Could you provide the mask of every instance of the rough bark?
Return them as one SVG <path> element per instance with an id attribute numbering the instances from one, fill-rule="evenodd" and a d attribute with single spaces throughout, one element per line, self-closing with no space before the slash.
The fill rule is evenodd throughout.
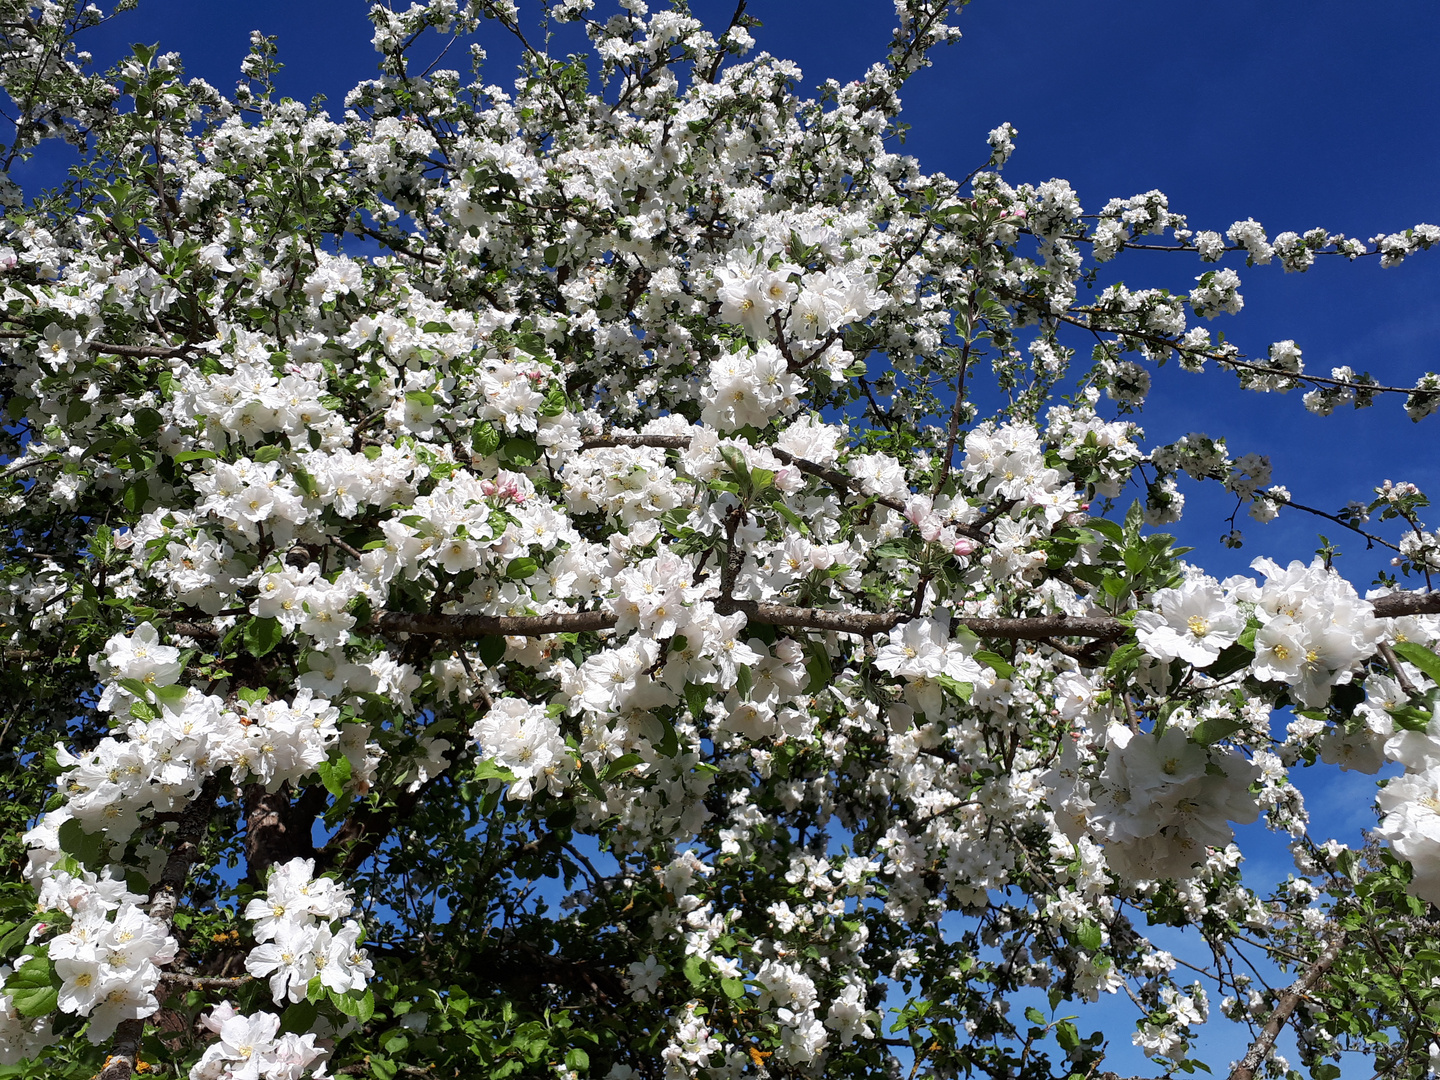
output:
<path id="1" fill-rule="evenodd" d="M 297 858 L 313 858 L 315 854 L 311 833 L 314 817 L 324 806 L 324 788 L 314 784 L 307 788 L 299 803 L 293 803 L 288 783 L 275 792 L 267 792 L 262 784 L 250 784 L 244 790 L 244 809 L 246 825 L 245 844 L 248 883 L 257 888 L 263 888 L 270 866 Z"/>
<path id="2" fill-rule="evenodd" d="M 1345 940 L 1345 933 L 1336 931 L 1316 961 L 1288 988 L 1281 994 L 1278 1003 L 1260 1034 L 1254 1041 L 1243 1058 L 1231 1071 L 1229 1080 L 1253 1080 L 1256 1071 L 1269 1053 L 1275 1041 L 1301 1000 L 1323 977 L 1337 958 Z"/>
<path id="3" fill-rule="evenodd" d="M 552 633 L 595 631 L 612 628 L 618 619 L 603 610 L 517 617 L 386 612 L 377 614 L 370 625 L 383 634 L 398 633 L 422 634 L 452 639 L 470 639 L 490 635 L 534 637 Z M 818 629 L 867 635 L 887 631 L 909 616 L 902 611 L 874 612 L 792 606 L 720 597 L 714 602 L 721 615 L 741 611 L 753 622 L 783 627 Z M 1029 617 L 961 618 L 955 621 L 981 637 L 1037 641 L 1068 637 L 1114 641 L 1126 633 L 1129 627 L 1117 618 L 1054 615 Z M 1374 600 L 1375 616 L 1385 618 L 1440 613 L 1440 592 L 1394 594 Z"/>
<path id="4" fill-rule="evenodd" d="M 191 866 L 199 855 L 199 844 L 208 826 L 214 807 L 217 785 L 212 777 L 206 784 L 198 798 L 182 812 L 171 851 L 159 880 L 151 892 L 148 914 L 169 928 Z M 134 1073 L 146 1018 L 120 1021 L 112 1042 L 112 1052 L 95 1080 L 128 1080 Z"/>

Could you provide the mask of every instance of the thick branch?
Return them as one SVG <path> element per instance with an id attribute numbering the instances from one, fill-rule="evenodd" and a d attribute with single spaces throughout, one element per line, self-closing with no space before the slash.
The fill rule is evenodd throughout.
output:
<path id="1" fill-rule="evenodd" d="M 169 929 L 191 866 L 199 854 L 199 844 L 209 824 L 217 789 L 217 781 L 212 777 L 205 785 L 198 798 L 182 812 L 179 825 L 174 837 L 174 844 L 158 882 L 150 894 L 149 915 Z M 128 1080 L 133 1075 L 146 1019 L 122 1020 L 116 1029 L 112 1053 L 95 1080 Z"/>
<path id="2" fill-rule="evenodd" d="M 1228 1080 L 1253 1080 L 1256 1070 L 1270 1051 L 1276 1039 L 1302 998 L 1317 984 L 1337 958 L 1345 939 L 1345 933 L 1337 931 L 1315 962 L 1281 995 L 1276 1008 L 1240 1063 L 1232 1071 Z"/>
<path id="3" fill-rule="evenodd" d="M 1440 613 L 1440 592 L 1423 593 L 1419 592 L 1399 592 L 1380 597 L 1372 601 L 1376 617 L 1385 618 L 1396 618 L 1414 615 Z"/>
<path id="4" fill-rule="evenodd" d="M 435 613 L 411 613 L 383 612 L 371 622 L 371 627 L 383 634 L 408 633 L 469 640 L 491 635 L 529 637 L 537 637 L 555 633 L 572 633 L 610 629 L 616 624 L 616 617 L 608 611 L 590 611 L 534 616 L 451 615 Z"/>
<path id="5" fill-rule="evenodd" d="M 878 613 L 787 606 L 746 600 L 728 600 L 716 601 L 716 611 L 723 616 L 737 611 L 745 613 L 749 621 L 782 627 L 818 629 L 857 634 L 864 636 L 887 631 L 907 617 L 905 613 L 897 611 Z"/>
<path id="6" fill-rule="evenodd" d="M 195 989 L 227 989 L 238 988 L 253 981 L 255 977 L 248 974 L 230 977 L 199 976 L 178 972 L 168 972 L 161 975 L 164 983 Z"/>
<path id="7" fill-rule="evenodd" d="M 597 436 L 584 439 L 581 445 L 581 450 L 615 447 L 654 448 L 684 450 L 688 448 L 692 441 L 692 436 L 684 435 L 616 435 Z"/>
<path id="8" fill-rule="evenodd" d="M 617 616 L 603 610 L 534 616 L 499 616 L 385 612 L 378 614 L 369 627 L 383 634 L 396 633 L 424 634 L 449 639 L 471 639 L 489 635 L 533 637 L 554 633 L 598 631 L 615 627 Z M 714 601 L 719 614 L 745 613 L 750 621 L 780 627 L 823 629 L 864 635 L 887 631 L 908 616 L 902 611 L 877 612 L 801 607 L 720 597 Z M 1129 629 L 1124 622 L 1109 616 L 1087 617 L 1053 615 L 1026 617 L 963 618 L 956 621 L 981 637 L 1041 641 L 1052 638 L 1076 637 L 1103 640 L 1116 640 Z M 1440 614 L 1440 593 L 1406 592 L 1381 597 L 1373 601 L 1375 617 L 1391 618 L 1422 614 Z"/>
<path id="9" fill-rule="evenodd" d="M 93 341 L 88 346 L 91 351 L 104 355 L 112 355 L 135 358 L 170 359 L 192 353 L 196 350 L 196 346 L 187 344 L 172 347 L 134 345 Z"/>
<path id="10" fill-rule="evenodd" d="M 315 816 L 323 807 L 325 789 L 317 785 L 307 788 L 299 803 L 292 804 L 289 783 L 274 792 L 267 792 L 261 784 L 247 785 L 244 790 L 245 846 L 248 883 L 257 888 L 263 888 L 270 866 L 297 858 L 312 858 L 315 853 L 311 833 Z"/>

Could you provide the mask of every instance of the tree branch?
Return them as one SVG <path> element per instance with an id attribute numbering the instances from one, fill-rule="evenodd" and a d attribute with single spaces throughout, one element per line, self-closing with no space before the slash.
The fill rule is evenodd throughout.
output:
<path id="1" fill-rule="evenodd" d="M 218 786 L 217 780 L 212 776 L 206 783 L 197 799 L 182 812 L 173 847 L 158 882 L 150 895 L 148 914 L 169 929 L 191 865 L 199 855 L 199 843 L 209 825 Z M 122 1020 L 116 1028 L 112 1052 L 95 1080 L 128 1080 L 133 1075 L 146 1022 L 146 1018 Z"/>
<path id="2" fill-rule="evenodd" d="M 1232 1070 L 1229 1080 L 1253 1080 L 1256 1070 L 1272 1048 L 1277 1037 L 1302 998 L 1317 984 L 1337 958 L 1345 940 L 1345 932 L 1337 930 L 1317 960 L 1286 990 L 1281 994 L 1276 1008 L 1242 1060 Z"/>
<path id="3" fill-rule="evenodd" d="M 471 639 L 489 635 L 535 637 L 553 633 L 596 631 L 614 628 L 618 620 L 614 614 L 604 611 L 583 611 L 534 616 L 503 616 L 386 612 L 379 613 L 368 626 L 382 634 L 401 633 L 421 634 L 450 639 Z M 866 635 L 887 631 L 909 616 L 901 611 L 873 612 L 793 606 L 721 597 L 713 599 L 718 613 L 725 615 L 742 612 L 753 622 L 780 627 L 819 629 Z M 1015 640 L 1044 641 L 1051 638 L 1076 637 L 1104 640 L 1116 640 L 1129 630 L 1128 624 L 1114 618 L 1061 615 L 1022 617 L 973 617 L 954 620 L 979 636 Z M 1376 618 L 1392 618 L 1421 614 L 1440 614 L 1440 592 L 1430 593 L 1396 593 L 1372 601 Z"/>
<path id="4" fill-rule="evenodd" d="M 941 466 L 932 493 L 932 498 L 938 497 L 943 489 L 951 471 L 953 454 L 958 440 L 959 427 L 964 409 L 965 395 L 965 385 L 971 348 L 971 340 L 967 332 L 963 346 L 956 390 L 956 397 L 949 423 L 946 446 L 941 459 Z M 969 315 L 972 324 L 975 314 L 974 307 L 975 295 L 972 291 L 969 300 Z"/>

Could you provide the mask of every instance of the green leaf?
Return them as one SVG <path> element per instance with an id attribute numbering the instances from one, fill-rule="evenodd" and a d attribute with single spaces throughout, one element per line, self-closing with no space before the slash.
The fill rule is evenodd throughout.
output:
<path id="1" fill-rule="evenodd" d="M 482 759 L 474 766 L 473 777 L 477 780 L 499 779 L 507 783 L 515 782 L 515 777 L 512 771 L 490 759 Z"/>
<path id="2" fill-rule="evenodd" d="M 1213 718 L 1200 721 L 1194 729 L 1191 736 L 1194 741 L 1202 745 L 1211 745 L 1228 737 L 1241 729 L 1244 725 L 1240 721 L 1224 718 Z"/>
<path id="3" fill-rule="evenodd" d="M 992 668 L 1000 678 L 1010 679 L 1015 673 L 1014 666 L 998 654 L 988 650 L 979 650 L 974 655 L 974 659 L 983 664 Z"/>
<path id="4" fill-rule="evenodd" d="M 536 333 L 531 332 L 518 334 L 515 341 L 517 347 L 535 357 L 544 358 L 548 356 L 544 338 Z"/>
<path id="5" fill-rule="evenodd" d="M 478 640 L 476 650 L 479 658 L 486 668 L 493 668 L 503 660 L 506 649 L 506 642 L 504 637 L 496 635 L 487 635 Z"/>
<path id="6" fill-rule="evenodd" d="M 143 510 L 149 499 L 149 485 L 145 477 L 141 476 L 136 478 L 124 487 L 121 496 L 121 504 L 127 510 L 133 513 L 137 513 Z"/>
<path id="7" fill-rule="evenodd" d="M 61 851 L 74 857 L 89 869 L 99 870 L 104 866 L 108 852 L 108 845 L 102 833 L 87 833 L 79 821 L 72 818 L 61 825 L 58 831 L 58 835 Z"/>
<path id="8" fill-rule="evenodd" d="M 299 466 L 291 468 L 291 474 L 297 485 L 307 497 L 318 498 L 320 494 L 318 483 L 311 474 Z"/>
<path id="9" fill-rule="evenodd" d="M 33 1017 L 45 1015 L 55 1010 L 61 983 L 48 956 L 33 957 L 13 972 L 4 984 L 4 991 L 12 997 L 14 1007 L 22 1016 Z"/>
<path id="10" fill-rule="evenodd" d="M 789 507 L 777 498 L 771 505 L 785 520 L 799 531 L 804 536 L 810 536 L 810 530 L 807 524 Z"/>
<path id="11" fill-rule="evenodd" d="M 34 916 L 25 921 L 13 924 L 7 923 L 0 934 L 0 956 L 9 956 L 27 939 L 30 932 L 40 921 L 40 916 Z"/>
<path id="12" fill-rule="evenodd" d="M 737 665 L 737 687 L 741 700 L 748 700 L 753 686 L 753 673 L 748 665 Z"/>
<path id="13" fill-rule="evenodd" d="M 887 558 L 908 559 L 912 557 L 914 549 L 913 544 L 906 538 L 895 538 L 882 543 L 872 550 L 871 555 L 876 558 Z"/>
<path id="14" fill-rule="evenodd" d="M 605 791 L 600 787 L 599 780 L 592 766 L 588 761 L 583 761 L 579 769 L 577 775 L 582 786 L 593 796 L 598 800 L 605 800 Z"/>
<path id="15" fill-rule="evenodd" d="M 1086 523 L 1086 527 L 1118 545 L 1124 545 L 1124 534 L 1122 528 L 1114 522 L 1101 518 L 1091 517 Z"/>
<path id="16" fill-rule="evenodd" d="M 278 445 L 272 444 L 259 447 L 253 455 L 253 459 L 260 463 L 270 463 L 278 460 L 283 452 L 283 448 Z"/>
<path id="17" fill-rule="evenodd" d="M 471 441 L 472 447 L 477 454 L 483 457 L 494 456 L 500 447 L 500 435 L 494 425 L 487 421 L 477 425 L 473 430 Z"/>
<path id="18" fill-rule="evenodd" d="M 528 557 L 520 557 L 511 560 L 506 569 L 506 577 L 513 580 L 523 579 L 531 576 L 539 569 L 539 564 L 535 559 Z"/>
<path id="19" fill-rule="evenodd" d="M 137 436 L 146 437 L 152 434 L 160 428 L 163 422 L 163 418 L 159 412 L 150 408 L 143 408 L 135 411 L 133 428 Z"/>
<path id="20" fill-rule="evenodd" d="M 173 711 L 179 711 L 188 696 L 188 687 L 182 684 L 177 683 L 164 686 L 152 686 L 150 689 L 156 700 L 168 707 Z"/>
<path id="21" fill-rule="evenodd" d="M 660 742 L 654 746 L 655 751 L 662 756 L 672 758 L 678 754 L 680 748 L 678 731 L 673 723 L 666 721 L 662 721 L 665 732 L 664 736 Z"/>
<path id="22" fill-rule="evenodd" d="M 1414 642 L 1400 642 L 1393 646 L 1395 653 L 1418 668 L 1433 682 L 1440 684 L 1440 657 L 1430 650 Z"/>
<path id="23" fill-rule="evenodd" d="M 582 1073 L 588 1071 L 590 1064 L 590 1060 L 587 1052 L 581 1048 L 575 1047 L 567 1051 L 565 1058 L 565 1063 L 568 1068 Z"/>
<path id="24" fill-rule="evenodd" d="M 1074 1024 L 1067 1020 L 1057 1024 L 1055 1028 L 1056 1041 L 1062 1049 L 1068 1053 L 1078 1049 L 1081 1041 L 1077 1030 Z"/>
<path id="25" fill-rule="evenodd" d="M 337 798 L 343 796 L 346 786 L 352 778 L 352 765 L 348 758 L 339 754 L 335 760 L 322 761 L 316 767 L 316 771 L 328 792 Z"/>
<path id="26" fill-rule="evenodd" d="M 697 955 L 691 955 L 684 961 L 683 972 L 687 980 L 695 987 L 701 987 L 706 981 L 706 975 L 704 969 L 706 961 Z"/>
<path id="27" fill-rule="evenodd" d="M 745 985 L 743 981 L 739 979 L 726 977 L 721 980 L 721 984 L 722 990 L 727 997 L 732 1000 L 739 1000 L 745 997 L 746 991 Z"/>
<path id="28" fill-rule="evenodd" d="M 242 638 L 245 648 L 253 656 L 262 657 L 274 650 L 284 638 L 284 630 L 278 620 L 273 618 L 255 618 L 245 625 Z"/>
<path id="29" fill-rule="evenodd" d="M 1108 573 L 1101 582 L 1103 591 L 1112 598 L 1119 598 L 1128 593 L 1130 587 L 1126 580 Z"/>
<path id="30" fill-rule="evenodd" d="M 1101 949 L 1103 942 L 1102 928 L 1095 922 L 1087 920 L 1080 925 L 1075 934 L 1076 944 L 1090 952 L 1096 952 Z"/>
<path id="31" fill-rule="evenodd" d="M 149 685 L 137 679 L 129 678 L 117 679 L 118 686 L 133 696 L 142 700 L 146 700 L 151 689 Z"/>
<path id="32" fill-rule="evenodd" d="M 209 450 L 193 450 L 191 451 L 186 451 L 176 454 L 173 459 L 177 463 L 183 463 L 200 460 L 218 459 L 218 455 L 215 451 Z"/>
<path id="33" fill-rule="evenodd" d="M 1025 1009 L 1025 1018 L 1033 1024 L 1044 1026 L 1046 1021 L 1043 1014 L 1037 1007 L 1030 1006 Z"/>
<path id="34" fill-rule="evenodd" d="M 936 681 L 943 688 L 963 702 L 968 702 L 973 694 L 974 684 L 957 680 L 950 676 L 942 674 L 936 677 Z"/>
<path id="35" fill-rule="evenodd" d="M 511 463 L 522 467 L 530 465 L 537 461 L 541 455 L 540 449 L 536 441 L 526 438 L 520 438 L 513 437 L 505 440 L 503 447 L 503 456 Z"/>
<path id="36" fill-rule="evenodd" d="M 711 689 L 705 685 L 687 683 L 684 692 L 687 706 L 693 718 L 699 721 L 704 719 L 706 706 L 711 698 Z"/>
<path id="37" fill-rule="evenodd" d="M 809 677 L 805 692 L 810 695 L 818 692 L 834 681 L 833 668 L 823 641 L 812 637 L 806 643 L 806 669 Z"/>
<path id="38" fill-rule="evenodd" d="M 1215 660 L 1205 670 L 1207 675 L 1214 679 L 1223 678 L 1248 666 L 1254 658 L 1254 651 L 1236 642 L 1224 649 Z"/>
<path id="39" fill-rule="evenodd" d="M 1137 662 L 1143 651 L 1138 644 L 1128 643 L 1119 647 L 1111 654 L 1106 667 L 1107 674 L 1112 676 Z"/>
<path id="40" fill-rule="evenodd" d="M 354 992 L 347 994 L 340 994 L 327 988 L 327 996 L 330 1001 L 339 1011 L 364 1023 L 368 1021 L 374 1014 L 374 1001 L 373 992 L 367 988 L 361 996 L 353 996 Z"/>
<path id="41" fill-rule="evenodd" d="M 541 416 L 551 417 L 560 415 L 567 411 L 569 403 L 563 390 L 558 387 L 554 387 L 548 391 L 539 410 Z"/>
<path id="42" fill-rule="evenodd" d="M 281 1015 L 281 1024 L 279 1029 L 280 1033 L 303 1033 L 309 1031 L 313 1024 L 318 1012 L 314 1003 L 309 1001 L 303 1001 L 288 1006 Z"/>
<path id="43" fill-rule="evenodd" d="M 623 755 L 607 764 L 601 777 L 602 780 L 609 781 L 641 764 L 643 760 L 642 755 L 633 753 Z"/>
<path id="44" fill-rule="evenodd" d="M 1388 715 L 1395 726 L 1407 731 L 1427 732 L 1433 714 L 1428 710 L 1407 706 L 1387 711 Z"/>

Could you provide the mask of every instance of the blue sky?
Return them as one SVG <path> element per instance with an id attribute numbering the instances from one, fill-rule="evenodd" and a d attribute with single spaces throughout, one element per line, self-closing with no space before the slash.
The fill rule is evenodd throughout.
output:
<path id="1" fill-rule="evenodd" d="M 935 65 L 908 84 L 905 119 L 912 127 L 904 149 L 930 170 L 963 176 L 986 157 L 985 132 L 1006 120 L 1020 129 L 1018 148 L 1005 174 L 1011 183 L 1068 178 L 1089 211 L 1109 200 L 1160 188 L 1195 227 L 1220 229 L 1253 215 L 1273 234 L 1321 226 L 1363 238 L 1440 218 L 1440 69 L 1432 55 L 1440 34 L 1440 5 L 1413 0 L 1361 5 L 1330 0 L 1088 0 L 976 0 L 960 19 L 963 40 L 934 54 Z M 1170 366 L 1157 374 L 1151 404 L 1139 419 L 1153 438 L 1167 442 L 1191 430 L 1226 436 L 1235 456 L 1251 450 L 1273 456 L 1276 478 L 1300 500 L 1332 511 L 1389 477 L 1440 491 L 1440 416 L 1415 426 L 1395 400 L 1321 420 L 1306 413 L 1296 393 L 1285 397 L 1240 392 L 1229 377 L 1184 375 Z M 1235 263 L 1244 280 L 1245 312 L 1212 323 L 1249 354 L 1262 354 L 1275 339 L 1295 338 L 1311 371 L 1346 363 L 1402 386 L 1440 365 L 1440 249 L 1390 270 L 1328 258 L 1304 276 Z M 225 90 L 232 87 L 252 28 L 279 35 L 282 91 L 302 101 L 323 92 L 337 112 L 346 89 L 374 72 L 363 0 L 140 0 L 140 9 L 91 34 L 86 44 L 106 63 L 138 40 L 181 52 L 188 71 Z M 809 87 L 825 78 L 854 79 L 882 54 L 894 16 L 887 0 L 751 0 L 759 47 L 799 62 Z M 1255 555 L 1309 559 L 1322 529 L 1347 553 L 1340 566 L 1362 590 L 1386 559 L 1364 552 L 1364 542 L 1297 513 L 1262 527 L 1242 518 L 1246 548 L 1232 553 L 1217 544 L 1232 504 L 1189 484 L 1186 518 L 1172 530 L 1198 551 L 1191 557 L 1220 575 L 1243 570 Z M 1353 841 L 1367 816 L 1372 780 L 1328 772 L 1302 778 L 1318 827 Z M 1130 286 L 1187 289 L 1202 268 L 1193 258 L 1131 252 L 1111 266 Z M 496 40 L 486 78 L 506 84 L 508 45 Z M 733 3 L 695 0 L 695 12 L 715 24 L 727 19 Z M 1284 848 L 1271 844 L 1261 876 L 1285 876 Z M 23 186 L 53 177 L 40 161 L 14 171 Z"/>

